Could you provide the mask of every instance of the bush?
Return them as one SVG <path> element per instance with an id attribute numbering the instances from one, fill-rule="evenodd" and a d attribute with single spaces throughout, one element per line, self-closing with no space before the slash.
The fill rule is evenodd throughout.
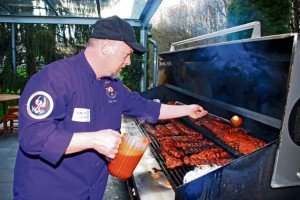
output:
<path id="1" fill-rule="evenodd" d="M 21 93 L 25 86 L 28 80 L 28 79 L 25 68 L 18 68 L 18 72 L 17 73 L 13 72 L 14 71 L 8 68 L 10 67 L 4 67 L 0 74 L 0 93 L 4 93 L 21 94 Z"/>
<path id="2" fill-rule="evenodd" d="M 122 72 L 121 75 L 121 77 L 123 84 L 133 91 L 140 91 L 140 81 L 143 74 L 142 64 L 143 60 L 142 61 L 142 56 L 140 56 L 133 54 L 132 56 L 131 65 L 126 67 Z"/>

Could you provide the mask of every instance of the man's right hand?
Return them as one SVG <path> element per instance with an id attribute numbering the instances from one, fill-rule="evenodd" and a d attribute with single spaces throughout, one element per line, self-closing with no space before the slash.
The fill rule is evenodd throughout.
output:
<path id="1" fill-rule="evenodd" d="M 122 141 L 122 137 L 119 132 L 109 129 L 104 129 L 106 130 L 102 130 L 95 132 L 94 131 L 93 149 L 94 149 L 101 154 L 102 154 L 109 158 L 113 159 L 117 153 L 118 151 L 119 145 L 120 145 Z"/>
<path id="2" fill-rule="evenodd" d="M 118 151 L 119 146 L 122 140 L 122 137 L 119 132 L 109 129 L 104 129 L 106 130 L 102 130 L 94 132 L 84 132 L 74 133 L 69 145 L 67 149 L 66 150 L 65 154 L 70 154 L 82 151 L 89 149 L 93 149 L 107 157 L 113 159 L 117 153 Z"/>

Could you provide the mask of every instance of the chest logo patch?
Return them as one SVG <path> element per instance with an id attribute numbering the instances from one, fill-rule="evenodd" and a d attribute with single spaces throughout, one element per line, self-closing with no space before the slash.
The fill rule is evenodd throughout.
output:
<path id="1" fill-rule="evenodd" d="M 43 119 L 50 115 L 53 109 L 54 105 L 52 97 L 47 93 L 43 91 L 37 91 L 30 96 L 27 102 L 27 111 L 29 115 L 30 116 L 35 119 Z"/>
<path id="2" fill-rule="evenodd" d="M 108 97 L 113 98 L 115 98 L 117 94 L 117 90 L 111 86 L 110 82 L 105 82 L 104 85 L 105 91 L 106 89 L 106 95 L 107 93 Z"/>

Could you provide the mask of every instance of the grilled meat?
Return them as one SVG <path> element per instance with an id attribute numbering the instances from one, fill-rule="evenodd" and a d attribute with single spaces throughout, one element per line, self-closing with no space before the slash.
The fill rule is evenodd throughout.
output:
<path id="1" fill-rule="evenodd" d="M 179 129 L 185 134 L 187 135 L 196 134 L 199 132 L 197 131 L 196 131 L 186 126 L 177 120 L 176 119 L 172 119 L 169 121 L 171 121 L 173 125 Z"/>
<path id="2" fill-rule="evenodd" d="M 182 133 L 177 127 L 176 128 L 173 124 L 169 123 L 165 125 L 168 130 L 169 128 L 170 132 L 172 132 L 173 135 L 182 135 Z"/>
<path id="3" fill-rule="evenodd" d="M 164 126 L 166 125 L 156 125 L 155 127 L 159 133 L 163 136 L 170 136 L 174 134 L 169 130 L 169 129 Z"/>
<path id="4" fill-rule="evenodd" d="M 161 137 L 156 140 L 159 142 L 160 142 L 167 139 L 173 140 L 175 142 L 189 142 L 194 143 L 196 140 L 196 143 L 199 139 L 199 141 L 203 139 L 203 136 L 199 134 L 194 134 L 196 135 L 189 135 L 173 136 Z"/>
<path id="5" fill-rule="evenodd" d="M 221 149 L 216 146 L 213 142 L 208 140 L 204 138 L 202 134 L 186 126 L 177 120 L 170 120 L 164 124 L 155 125 L 155 129 L 152 125 L 143 125 L 144 129 L 149 133 L 154 136 L 160 147 L 162 155 L 165 159 L 165 164 L 167 168 L 172 169 L 185 164 L 190 165 L 217 164 L 223 165 L 229 162 L 231 158 L 228 153 Z M 222 133 L 224 135 L 221 130 L 219 130 L 220 134 Z"/>
<path id="6" fill-rule="evenodd" d="M 182 160 L 178 158 L 176 158 L 170 155 L 164 150 L 162 150 L 162 152 L 161 152 L 163 157 L 164 157 L 166 161 L 165 163 L 167 168 L 172 169 L 177 168 L 175 167 L 182 166 L 184 164 Z"/>
<path id="7" fill-rule="evenodd" d="M 184 155 L 184 153 L 176 148 L 175 146 L 175 142 L 172 140 L 164 140 L 160 143 L 162 148 L 166 151 L 172 156 L 178 158 L 183 157 Z"/>
<path id="8" fill-rule="evenodd" d="M 219 119 L 215 119 L 209 118 L 204 117 L 204 119 L 201 119 L 201 124 L 209 130 L 224 142 L 241 153 L 246 155 L 264 146 L 265 146 L 266 143 L 262 141 L 247 134 L 246 130 L 245 130 L 241 128 L 237 128 L 233 127 Z"/>
<path id="9" fill-rule="evenodd" d="M 207 140 L 194 140 L 191 142 L 176 142 L 175 145 L 177 148 L 184 148 L 188 147 L 189 148 L 200 147 L 206 145 L 214 145 L 214 143 L 210 142 Z"/>
<path id="10" fill-rule="evenodd" d="M 151 124 L 147 123 L 143 123 L 142 126 L 147 133 L 149 133 L 156 138 L 162 137 L 162 134 L 155 129 Z"/>

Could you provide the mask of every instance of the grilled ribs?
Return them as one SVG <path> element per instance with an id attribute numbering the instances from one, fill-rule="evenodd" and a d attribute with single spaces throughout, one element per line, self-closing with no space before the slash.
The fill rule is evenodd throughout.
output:
<path id="1" fill-rule="evenodd" d="M 165 164 L 167 168 L 172 169 L 184 165 L 183 164 L 197 166 L 195 165 L 212 164 L 223 165 L 231 161 L 232 159 L 227 152 L 219 148 L 212 142 L 204 138 L 202 134 L 186 126 L 177 120 L 173 119 L 174 120 L 164 121 L 164 124 L 159 124 L 155 126 L 143 124 L 145 131 L 151 135 L 154 136 L 160 147 L 161 153 L 165 160 Z"/>
<path id="2" fill-rule="evenodd" d="M 209 130 L 224 142 L 241 153 L 246 155 L 264 146 L 265 146 L 266 143 L 262 141 L 247 134 L 246 130 L 245 130 L 241 128 L 237 128 L 233 127 L 219 119 L 215 118 L 207 117 L 205 117 L 198 121 L 198 122 Z"/>
<path id="3" fill-rule="evenodd" d="M 183 165 L 184 164 L 182 160 L 178 158 L 176 158 L 170 155 L 164 150 L 162 150 L 162 152 L 161 152 L 163 157 L 164 157 L 166 161 L 165 163 L 166 167 L 170 169 L 174 169 L 175 168 Z"/>
<path id="4" fill-rule="evenodd" d="M 158 138 L 162 136 L 162 134 L 156 130 L 153 126 L 148 123 L 143 123 L 142 126 L 147 133 L 149 133 L 156 138 Z"/>

